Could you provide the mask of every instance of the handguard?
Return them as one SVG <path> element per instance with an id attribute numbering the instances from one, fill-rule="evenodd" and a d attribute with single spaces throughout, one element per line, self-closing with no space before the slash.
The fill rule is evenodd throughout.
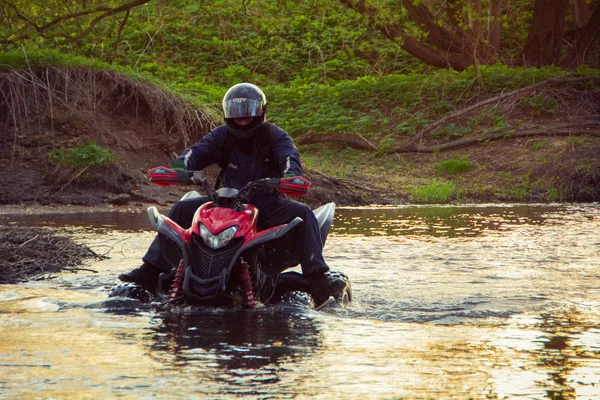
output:
<path id="1" fill-rule="evenodd" d="M 167 186 L 179 184 L 184 184 L 190 181 L 190 177 L 188 172 L 183 170 L 177 170 L 162 166 L 158 166 L 148 170 L 148 174 L 150 177 L 150 182 L 157 185 L 162 186 Z"/>
<path id="2" fill-rule="evenodd" d="M 280 193 L 293 197 L 294 196 L 301 196 L 307 194 L 311 185 L 311 182 L 304 178 L 300 176 L 289 177 L 281 178 L 278 186 L 275 190 Z"/>

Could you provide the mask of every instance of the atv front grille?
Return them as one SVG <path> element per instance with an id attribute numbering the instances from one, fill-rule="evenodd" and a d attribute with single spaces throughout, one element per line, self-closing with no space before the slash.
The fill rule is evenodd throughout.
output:
<path id="1" fill-rule="evenodd" d="M 243 238 L 232 239 L 226 246 L 218 249 L 213 249 L 206 246 L 201 238 L 193 235 L 193 256 L 192 271 L 194 275 L 201 279 L 209 279 L 219 276 L 223 269 L 227 268 L 231 262 L 237 251 L 241 246 L 243 242 Z"/>

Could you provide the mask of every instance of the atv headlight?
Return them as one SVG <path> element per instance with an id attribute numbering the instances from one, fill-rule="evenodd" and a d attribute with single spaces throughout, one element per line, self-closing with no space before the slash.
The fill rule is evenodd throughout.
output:
<path id="1" fill-rule="evenodd" d="M 226 229 L 214 236 L 205 225 L 201 224 L 199 225 L 200 236 L 203 240 L 205 244 L 209 247 L 213 249 L 217 249 L 226 246 L 230 241 L 238 230 L 238 226 L 233 226 Z"/>

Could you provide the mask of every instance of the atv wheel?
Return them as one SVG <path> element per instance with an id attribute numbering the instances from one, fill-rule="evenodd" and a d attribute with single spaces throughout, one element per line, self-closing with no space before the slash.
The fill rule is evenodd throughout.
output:
<path id="1" fill-rule="evenodd" d="M 305 292 L 297 291 L 292 292 L 288 292 L 284 294 L 281 298 L 281 304 L 287 304 L 291 305 L 304 307 L 312 309 L 315 308 L 314 298 L 309 294 Z"/>
<path id="2" fill-rule="evenodd" d="M 138 286 L 130 284 L 120 284 L 112 289 L 108 297 L 122 297 L 134 299 L 138 300 L 142 302 L 150 302 L 150 297 L 149 293 L 142 288 Z"/>
<path id="3" fill-rule="evenodd" d="M 340 290 L 336 293 L 332 294 L 338 305 L 347 306 L 352 300 L 352 293 L 351 284 L 349 279 L 344 273 L 336 271 L 330 271 L 329 273 L 331 277 L 339 279 L 345 282 L 345 286 Z"/>

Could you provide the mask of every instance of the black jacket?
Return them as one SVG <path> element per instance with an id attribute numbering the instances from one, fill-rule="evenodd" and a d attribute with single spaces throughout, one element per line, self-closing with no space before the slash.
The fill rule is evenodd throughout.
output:
<path id="1" fill-rule="evenodd" d="M 274 124 L 264 123 L 252 139 L 238 139 L 232 136 L 227 139 L 228 131 L 226 125 L 218 126 L 189 148 L 178 158 L 185 163 L 187 170 L 201 170 L 208 166 L 216 163 L 221 164 L 226 152 L 226 141 L 231 139 L 233 145 L 230 151 L 229 162 L 223 177 L 223 186 L 239 189 L 247 183 L 261 178 L 272 177 L 282 177 L 286 175 L 302 175 L 302 170 L 299 153 L 289 134 Z M 259 139 L 260 135 L 267 135 L 270 154 L 273 159 L 266 163 L 262 160 Z"/>

